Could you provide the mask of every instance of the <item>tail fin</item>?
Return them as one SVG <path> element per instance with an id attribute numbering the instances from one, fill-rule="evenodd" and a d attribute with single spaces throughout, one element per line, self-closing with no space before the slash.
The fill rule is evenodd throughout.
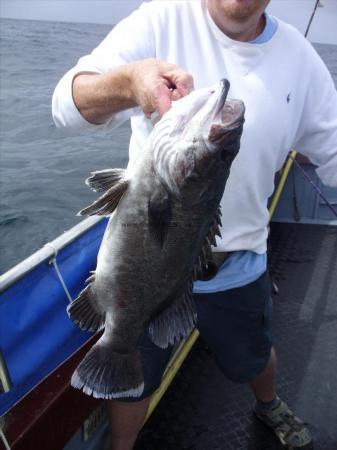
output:
<path id="1" fill-rule="evenodd" d="M 98 398 L 108 399 L 126 397 L 139 397 L 143 392 L 144 386 L 143 373 L 140 355 L 138 351 L 127 353 L 117 353 L 111 346 L 100 343 L 100 339 L 87 354 L 75 371 L 71 380 L 71 385 L 76 388 L 82 390 L 86 394 Z"/>

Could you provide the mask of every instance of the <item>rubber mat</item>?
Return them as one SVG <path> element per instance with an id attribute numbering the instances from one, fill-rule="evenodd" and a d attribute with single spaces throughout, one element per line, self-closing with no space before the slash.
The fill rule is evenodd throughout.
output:
<path id="1" fill-rule="evenodd" d="M 306 421 L 313 434 L 315 450 L 337 450 L 337 228 L 328 226 L 274 223 L 272 227 L 271 240 L 270 269 L 279 288 L 279 294 L 274 296 L 274 332 L 278 357 L 278 393 L 302 420 Z M 210 353 L 200 338 L 154 413 L 140 434 L 135 450 L 271 450 L 283 448 L 270 430 L 256 419 L 252 413 L 253 396 L 247 386 L 234 384 L 224 378 L 214 363 Z"/>

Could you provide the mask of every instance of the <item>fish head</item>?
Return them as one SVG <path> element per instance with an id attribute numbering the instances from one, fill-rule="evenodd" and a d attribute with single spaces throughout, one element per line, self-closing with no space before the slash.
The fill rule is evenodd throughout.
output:
<path id="1" fill-rule="evenodd" d="M 245 107 L 242 101 L 227 98 L 230 85 L 225 79 L 210 88 L 195 91 L 173 104 L 172 108 L 167 112 L 154 128 L 152 137 L 154 170 L 169 192 L 178 197 L 186 199 L 191 203 L 203 202 L 214 196 L 215 190 L 219 192 L 217 201 L 220 201 L 230 169 L 232 163 L 239 150 L 244 120 Z"/>

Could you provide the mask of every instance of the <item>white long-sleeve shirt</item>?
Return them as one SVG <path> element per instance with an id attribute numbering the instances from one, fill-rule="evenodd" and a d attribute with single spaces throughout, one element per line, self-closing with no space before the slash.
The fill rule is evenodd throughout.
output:
<path id="1" fill-rule="evenodd" d="M 175 64 L 193 75 L 196 88 L 212 85 L 222 78 L 227 78 L 231 81 L 230 97 L 243 100 L 246 107 L 245 121 L 239 154 L 234 161 L 221 203 L 223 212 L 222 238 L 218 243 L 218 251 L 250 250 L 261 254 L 266 251 L 266 243 L 268 218 L 267 201 L 274 188 L 274 175 L 281 167 L 290 149 L 294 147 L 318 166 L 317 172 L 324 183 L 337 188 L 337 94 L 331 77 L 325 65 L 312 47 L 295 28 L 281 21 L 274 36 L 266 43 L 256 44 L 234 41 L 222 33 L 208 13 L 205 0 L 183 1 L 158 1 L 144 4 L 127 18 L 120 22 L 91 54 L 80 59 L 77 65 L 61 79 L 55 90 L 53 98 L 53 117 L 57 126 L 99 129 L 103 127 L 116 127 L 131 116 L 132 134 L 129 151 L 131 167 L 135 158 L 141 154 L 152 125 L 139 108 L 135 108 L 115 114 L 103 125 L 94 125 L 87 122 L 77 110 L 72 97 L 72 81 L 75 75 L 81 72 L 105 73 L 132 61 L 153 57 Z"/>

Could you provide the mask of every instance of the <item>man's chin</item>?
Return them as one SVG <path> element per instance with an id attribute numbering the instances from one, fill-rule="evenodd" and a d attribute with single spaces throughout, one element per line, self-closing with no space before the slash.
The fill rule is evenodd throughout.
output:
<path id="1" fill-rule="evenodd" d="M 216 0 L 219 13 L 225 15 L 229 19 L 235 22 L 244 22 L 261 9 L 261 0 Z"/>

